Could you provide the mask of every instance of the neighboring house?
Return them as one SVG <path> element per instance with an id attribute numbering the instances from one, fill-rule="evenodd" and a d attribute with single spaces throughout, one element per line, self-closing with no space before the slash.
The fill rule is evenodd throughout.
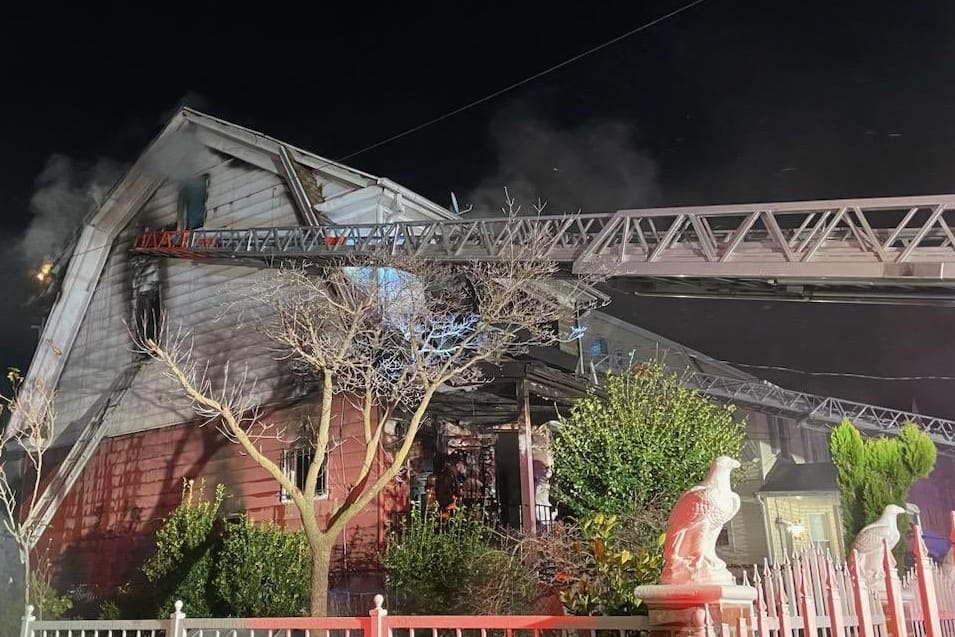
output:
<path id="1" fill-rule="evenodd" d="M 737 488 L 742 500 L 741 510 L 720 538 L 721 552 L 736 565 L 758 563 L 765 557 L 780 560 L 798 548 L 814 545 L 844 559 L 846 548 L 842 530 L 840 498 L 835 469 L 829 454 L 828 434 L 831 427 L 847 415 L 864 431 L 890 431 L 908 420 L 930 425 L 932 430 L 955 431 L 955 423 L 884 408 L 786 390 L 603 312 L 594 312 L 589 318 L 583 360 L 586 369 L 620 368 L 652 357 L 661 357 L 675 373 L 686 374 L 686 384 L 702 389 L 718 401 L 735 403 L 746 423 L 748 441 L 743 456 L 745 479 Z M 916 483 L 910 493 L 910 502 L 920 508 L 927 544 L 938 558 L 948 550 L 951 516 L 955 506 L 955 441 L 934 435 L 940 452 L 935 471 L 929 478 Z M 574 343 L 563 346 L 569 354 L 577 355 Z"/>
<path id="2" fill-rule="evenodd" d="M 36 549 L 55 558 L 63 585 L 87 584 L 102 598 L 136 576 L 136 569 L 150 549 L 149 536 L 181 498 L 183 479 L 226 484 L 228 495 L 222 514 L 245 514 L 295 528 L 298 516 L 269 476 L 210 426 L 200 427 L 188 404 L 156 364 L 131 352 L 128 329 L 151 334 L 158 326 L 147 318 L 159 312 L 195 335 L 194 351 L 208 360 L 213 378 L 227 361 L 246 363 L 258 379 L 255 396 L 291 434 L 302 427 L 317 398 L 278 361 L 263 335 L 221 316 L 220 292 L 247 284 L 261 265 L 132 255 L 129 248 L 144 229 L 242 228 L 454 218 L 451 212 L 396 184 L 291 147 L 259 133 L 186 109 L 176 115 L 99 208 L 87 219 L 65 266 L 58 273 L 58 293 L 28 375 L 57 385 L 60 435 L 55 444 L 60 466 L 37 505 L 37 515 L 47 523 Z M 771 402 L 735 397 L 727 387 L 762 381 L 604 313 L 595 310 L 582 318 L 588 331 L 582 342 L 535 350 L 527 359 L 504 363 L 482 388 L 442 392 L 433 404 L 431 425 L 419 438 L 405 474 L 358 517 L 344 533 L 335 556 L 339 588 L 372 589 L 378 581 L 361 577 L 374 567 L 394 516 L 406 510 L 410 500 L 427 498 L 428 478 L 451 450 L 466 453 L 483 491 L 478 498 L 497 510 L 503 523 L 530 529 L 553 516 L 547 493 L 549 423 L 586 390 L 592 369 L 626 368 L 631 362 L 661 355 L 675 371 L 714 375 L 730 381 L 706 389 L 713 397 L 740 402 L 750 437 L 746 453 L 748 475 L 740 489 L 744 509 L 720 540 L 736 564 L 778 556 L 809 541 L 842 555 L 838 502 L 822 422 L 805 413 L 802 420 Z M 338 398 L 334 433 L 339 441 L 327 459 L 317 496 L 329 502 L 340 496 L 360 460 L 350 436 L 360 426 L 352 406 Z M 944 484 L 916 491 L 924 519 L 940 532 L 948 530 L 942 510 L 955 504 Z M 296 444 L 270 440 L 261 447 L 298 481 L 309 452 Z M 950 460 L 940 462 L 950 476 Z"/>

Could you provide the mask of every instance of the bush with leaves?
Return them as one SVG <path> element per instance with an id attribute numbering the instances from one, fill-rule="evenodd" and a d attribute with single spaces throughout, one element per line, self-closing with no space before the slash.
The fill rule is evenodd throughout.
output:
<path id="1" fill-rule="evenodd" d="M 632 372 L 608 374 L 602 387 L 590 390 L 587 396 L 576 402 L 555 435 L 553 489 L 559 502 L 581 517 L 595 512 L 616 513 L 645 510 L 652 506 L 669 510 L 683 491 L 704 478 L 714 458 L 720 455 L 739 456 L 744 440 L 744 424 L 734 419 L 734 406 L 715 403 L 698 391 L 682 386 L 679 378 L 658 361 L 648 361 Z"/>
<path id="2" fill-rule="evenodd" d="M 166 519 L 155 534 L 156 551 L 143 565 L 142 571 L 154 589 L 154 612 L 160 617 L 167 617 L 173 609 L 176 600 L 181 600 L 192 616 L 215 616 L 218 609 L 213 583 L 216 547 L 218 540 L 216 529 L 217 514 L 224 496 L 224 486 L 216 486 L 214 499 L 210 501 L 202 497 L 203 484 L 194 489 L 193 481 L 185 481 L 182 502 Z"/>
<path id="3" fill-rule="evenodd" d="M 485 522 L 479 512 L 460 509 L 448 519 L 440 519 L 436 511 L 413 507 L 408 517 L 390 539 L 384 560 L 390 589 L 396 593 L 400 612 L 412 614 L 508 614 L 529 612 L 538 591 L 535 574 L 522 563 L 519 544 L 494 532 Z"/>
<path id="4" fill-rule="evenodd" d="M 529 539 L 530 547 L 539 560 L 538 570 L 543 576 L 545 585 L 559 592 L 561 601 L 568 612 L 575 615 L 630 615 L 643 613 L 642 602 L 635 594 L 636 586 L 657 582 L 663 566 L 662 550 L 663 536 L 656 531 L 662 524 L 658 511 L 650 511 L 645 514 L 611 515 L 600 513 L 589 515 L 578 521 L 569 520 L 557 523 L 547 534 Z"/>
<path id="5" fill-rule="evenodd" d="M 911 487 L 916 481 L 929 475 L 934 468 L 937 452 L 934 442 L 913 423 L 904 424 L 895 438 L 884 437 L 864 439 L 858 429 L 847 419 L 832 431 L 830 442 L 831 457 L 836 468 L 842 499 L 843 521 L 846 538 L 850 542 L 863 527 L 878 518 L 888 504 L 904 505 Z M 902 538 L 906 537 L 908 522 L 905 516 L 899 516 L 898 523 Z M 900 543 L 897 550 L 900 557 L 905 551 L 905 543 Z"/>
<path id="6" fill-rule="evenodd" d="M 298 616 L 306 614 L 309 602 L 310 562 L 309 546 L 303 533 L 286 531 L 273 524 L 256 524 L 245 518 L 240 522 L 229 524 L 224 534 L 218 561 L 215 589 L 231 614 L 242 617 L 267 617 Z"/>

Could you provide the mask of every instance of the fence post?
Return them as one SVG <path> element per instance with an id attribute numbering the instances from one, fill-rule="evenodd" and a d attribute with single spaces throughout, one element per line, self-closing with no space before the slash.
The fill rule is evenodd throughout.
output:
<path id="1" fill-rule="evenodd" d="M 26 605 L 25 613 L 21 620 L 21 630 L 20 637 L 32 637 L 32 624 L 36 619 L 34 612 L 35 609 L 33 605 Z"/>
<path id="2" fill-rule="evenodd" d="M 858 550 L 852 550 L 849 563 L 852 587 L 853 599 L 858 625 L 857 633 L 859 637 L 875 637 L 875 633 L 869 599 L 868 585 L 866 581 L 865 574 L 859 566 Z"/>
<path id="3" fill-rule="evenodd" d="M 374 597 L 375 607 L 370 610 L 369 614 L 371 618 L 371 622 L 370 637 L 389 637 L 385 619 L 388 613 L 384 607 L 383 609 L 384 598 L 380 593 Z"/>
<path id="4" fill-rule="evenodd" d="M 886 610 L 885 615 L 886 626 L 892 637 L 906 637 L 907 633 L 905 626 L 903 606 L 901 596 L 901 589 L 897 571 L 887 539 L 883 537 L 883 566 L 884 582 L 886 594 L 885 605 Z"/>
<path id="5" fill-rule="evenodd" d="M 920 600 L 924 618 L 925 637 L 942 637 L 939 608 L 931 561 L 922 538 L 922 531 L 920 525 L 916 525 L 912 528 L 914 533 L 913 550 L 915 558 L 916 574 L 918 579 Z"/>
<path id="6" fill-rule="evenodd" d="M 184 633 L 184 629 L 183 622 L 187 616 L 182 612 L 183 604 L 182 600 L 177 600 L 174 605 L 174 611 L 170 616 L 170 625 L 167 633 L 167 637 L 181 637 Z"/>

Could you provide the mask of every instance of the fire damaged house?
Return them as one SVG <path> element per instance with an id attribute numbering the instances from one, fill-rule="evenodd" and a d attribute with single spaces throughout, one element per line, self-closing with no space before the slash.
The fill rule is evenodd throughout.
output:
<path id="1" fill-rule="evenodd" d="M 216 291 L 243 285 L 262 267 L 262 260 L 202 259 L 203 231 L 214 230 L 230 242 L 244 241 L 250 250 L 269 238 L 268 229 L 334 225 L 457 220 L 456 214 L 395 183 L 322 158 L 246 128 L 187 109 L 178 112 L 86 223 L 56 275 L 57 295 L 27 377 L 56 387 L 59 434 L 54 446 L 58 462 L 32 512 L 41 523 L 34 549 L 53 558 L 62 586 L 84 584 L 103 599 L 132 578 L 150 549 L 150 535 L 180 500 L 184 479 L 226 485 L 223 515 L 243 514 L 295 528 L 298 515 L 274 480 L 211 426 L 200 427 L 189 404 L 154 362 L 132 350 L 129 332 L 157 334 L 159 315 L 184 324 L 213 372 L 232 360 L 242 360 L 256 375 L 255 397 L 273 421 L 295 432 L 316 404 L 275 356 L 266 337 L 223 318 Z M 420 434 L 406 471 L 344 530 L 334 556 L 338 589 L 374 589 L 378 556 L 392 522 L 413 501 L 428 498 L 429 479 L 452 452 L 464 457 L 476 485 L 471 497 L 496 512 L 502 523 L 531 532 L 546 527 L 556 513 L 548 493 L 549 439 L 558 418 L 604 369 L 624 369 L 630 361 L 661 357 L 690 384 L 718 400 L 738 403 L 750 437 L 745 453 L 749 472 L 741 488 L 742 510 L 719 540 L 725 553 L 740 564 L 780 556 L 808 543 L 844 554 L 835 472 L 828 458 L 827 428 L 848 415 L 861 427 L 883 432 L 915 416 L 781 389 L 590 306 L 576 317 L 586 329 L 584 337 L 504 363 L 482 387 L 444 391 L 434 401 L 428 429 Z M 347 400 L 336 398 L 334 444 L 323 466 L 315 497 L 330 504 L 340 497 L 361 462 L 361 450 L 348 442 L 361 417 Z M 955 507 L 955 463 L 943 453 L 934 478 L 918 485 L 912 495 L 930 532 L 947 537 L 947 512 Z M 297 484 L 311 459 L 308 447 L 269 439 L 260 450 L 281 464 Z"/>

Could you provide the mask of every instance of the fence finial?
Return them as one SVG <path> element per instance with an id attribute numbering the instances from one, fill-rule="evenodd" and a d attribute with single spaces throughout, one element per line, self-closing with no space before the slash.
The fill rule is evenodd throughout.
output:
<path id="1" fill-rule="evenodd" d="M 376 594 L 373 599 L 375 606 L 375 610 L 382 610 L 384 601 L 384 596 L 380 594 Z"/>

